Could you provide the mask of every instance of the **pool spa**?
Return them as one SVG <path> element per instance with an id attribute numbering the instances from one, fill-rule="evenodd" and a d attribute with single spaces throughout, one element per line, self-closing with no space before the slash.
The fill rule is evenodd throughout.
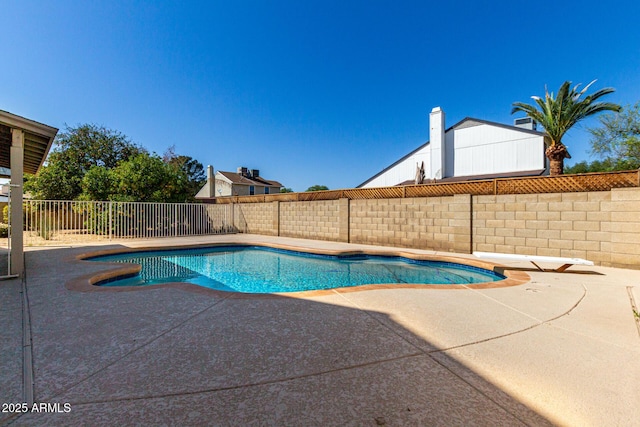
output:
<path id="1" fill-rule="evenodd" d="M 140 287 L 173 283 L 186 283 L 218 291 L 258 294 L 296 292 L 358 287 L 366 285 L 439 285 L 455 287 L 504 281 L 505 276 L 483 268 L 446 261 L 422 260 L 401 256 L 358 254 L 326 255 L 258 246 L 222 246 L 165 250 L 150 250 L 84 257 L 84 260 L 142 266 L 138 274 L 130 273 L 98 280 L 92 284 L 104 288 Z"/>

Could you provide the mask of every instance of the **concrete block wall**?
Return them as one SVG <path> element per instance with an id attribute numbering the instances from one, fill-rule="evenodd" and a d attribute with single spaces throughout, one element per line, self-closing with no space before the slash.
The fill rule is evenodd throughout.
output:
<path id="1" fill-rule="evenodd" d="M 471 246 L 471 207 L 469 195 L 457 195 L 449 197 L 414 198 L 380 199 L 350 200 L 350 242 L 357 243 L 409 247 L 456 252 L 469 253 Z"/>
<path id="2" fill-rule="evenodd" d="M 603 204 L 605 212 L 610 215 L 610 225 L 609 229 L 610 241 L 609 246 L 611 266 L 626 268 L 640 269 L 640 188 L 629 188 L 627 189 L 616 189 L 611 191 L 611 201 Z"/>
<path id="3" fill-rule="evenodd" d="M 583 193 L 562 193 L 485 196 L 473 196 L 473 250 L 480 251 L 563 257 L 573 257 L 589 259 L 601 265 L 609 265 L 611 261 L 610 254 L 610 213 L 608 209 L 612 192 L 585 192 Z"/>
<path id="4" fill-rule="evenodd" d="M 242 232 L 248 233 L 277 236 L 278 232 L 277 227 L 274 227 L 274 214 L 277 218 L 277 212 L 274 212 L 277 208 L 276 202 L 267 202 L 265 203 L 241 203 L 233 205 L 234 224 L 237 229 Z"/>
<path id="5" fill-rule="evenodd" d="M 348 212 L 340 211 L 341 200 L 328 200 L 326 201 L 309 201 L 287 202 L 279 202 L 280 206 L 279 229 L 280 236 L 336 241 L 346 241 L 345 237 L 341 238 L 340 215 L 348 216 Z"/>
<path id="6" fill-rule="evenodd" d="M 640 187 L 597 192 L 536 194 L 483 196 L 459 195 L 447 197 L 380 199 L 253 203 L 235 204 L 236 225 L 242 232 L 335 241 L 427 249 L 463 253 L 478 251 L 583 258 L 594 261 L 598 265 L 640 269 Z M 243 220 L 246 225 L 245 229 L 240 228 Z"/>

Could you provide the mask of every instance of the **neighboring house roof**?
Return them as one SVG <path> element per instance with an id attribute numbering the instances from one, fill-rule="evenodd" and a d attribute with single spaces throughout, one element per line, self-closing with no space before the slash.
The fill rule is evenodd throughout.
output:
<path id="1" fill-rule="evenodd" d="M 477 122 L 480 124 L 485 124 L 502 128 L 519 131 L 521 132 L 539 136 L 545 136 L 546 133 L 534 130 L 532 130 L 511 125 L 495 122 L 475 118 L 467 117 L 444 131 L 447 132 L 453 129 L 468 127 L 469 126 L 462 126 L 471 122 Z"/>
<path id="2" fill-rule="evenodd" d="M 485 180 L 503 178 L 508 178 L 528 176 L 541 176 L 547 169 L 536 169 L 538 170 L 521 171 L 490 174 L 478 175 L 460 176 L 448 177 L 436 180 L 438 183 L 455 182 L 479 180 Z M 408 180 L 396 185 L 399 186 L 415 185 L 415 180 Z"/>
<path id="3" fill-rule="evenodd" d="M 445 134 L 452 130 L 468 127 L 478 124 L 484 124 L 513 130 L 522 131 L 520 132 L 541 136 L 547 135 L 545 133 L 537 131 L 522 128 L 515 126 L 474 118 L 467 117 L 445 130 Z M 365 181 L 358 185 L 356 188 L 360 188 L 376 178 L 380 176 L 413 155 L 421 150 L 429 144 L 429 140 L 396 161 Z"/>
<path id="4" fill-rule="evenodd" d="M 279 181 L 267 180 L 259 176 L 254 176 L 251 174 L 259 175 L 258 170 L 249 170 L 243 167 L 238 169 L 247 172 L 247 174 L 234 172 L 218 171 L 214 174 L 214 170 L 212 166 L 207 166 L 207 181 L 195 196 L 196 199 L 203 200 L 211 200 L 216 197 L 215 192 L 216 181 L 226 182 L 232 186 L 243 186 L 248 187 L 252 186 L 265 187 L 264 193 L 267 194 L 273 191 L 265 188 L 282 188 L 282 184 Z M 231 190 L 235 193 L 235 190 Z"/>
<path id="5" fill-rule="evenodd" d="M 282 187 L 282 184 L 276 181 L 266 180 L 260 177 L 252 178 L 248 178 L 237 173 L 232 172 L 218 171 L 218 173 L 222 175 L 229 180 L 232 184 L 249 185 L 267 186 L 274 187 Z"/>

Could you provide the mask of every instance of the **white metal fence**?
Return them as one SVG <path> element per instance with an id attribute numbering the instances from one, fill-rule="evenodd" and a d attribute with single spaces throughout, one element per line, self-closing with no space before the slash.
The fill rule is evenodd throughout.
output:
<path id="1" fill-rule="evenodd" d="M 138 239 L 164 237 L 195 236 L 232 233 L 237 231 L 233 223 L 233 205 L 218 205 L 195 203 L 102 202 L 88 201 L 63 201 L 29 200 L 24 202 L 23 210 L 24 216 L 25 245 L 40 245 L 79 242 L 91 240 L 114 239 Z"/>

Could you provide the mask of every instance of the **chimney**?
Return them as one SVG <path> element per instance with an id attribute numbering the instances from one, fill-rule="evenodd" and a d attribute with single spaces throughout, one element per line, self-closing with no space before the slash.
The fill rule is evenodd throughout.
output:
<path id="1" fill-rule="evenodd" d="M 248 168 L 244 167 L 238 167 L 237 170 L 237 174 L 242 175 L 240 176 L 245 177 L 249 178 L 249 172 Z"/>
<path id="2" fill-rule="evenodd" d="M 430 144 L 431 169 L 430 178 L 441 179 L 445 177 L 445 115 L 439 106 L 432 109 L 430 116 Z"/>
<path id="3" fill-rule="evenodd" d="M 251 177 L 254 179 L 259 177 L 259 170 L 257 169 L 252 169 L 251 172 Z"/>
<path id="4" fill-rule="evenodd" d="M 517 127 L 525 129 L 537 131 L 537 125 L 536 121 L 529 117 L 524 117 L 526 118 L 518 118 L 514 120 L 514 126 Z"/>
<path id="5" fill-rule="evenodd" d="M 213 166 L 209 165 L 207 167 L 207 181 L 208 193 L 208 197 L 211 198 L 215 197 L 215 181 L 214 170 Z"/>

